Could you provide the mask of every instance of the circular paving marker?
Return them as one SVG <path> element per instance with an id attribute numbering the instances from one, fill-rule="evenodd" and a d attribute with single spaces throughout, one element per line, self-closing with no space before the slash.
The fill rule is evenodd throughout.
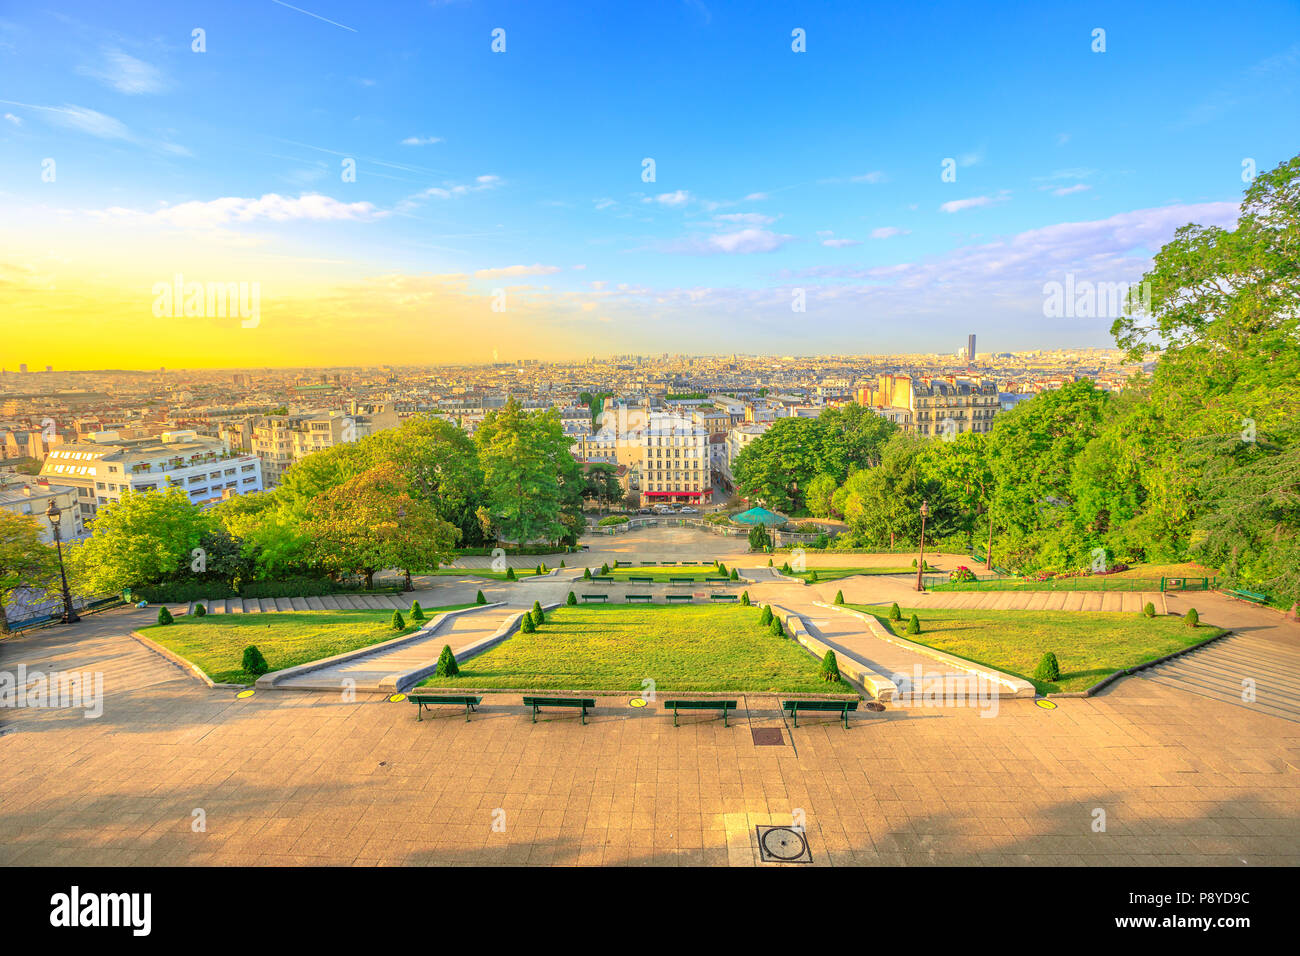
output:
<path id="1" fill-rule="evenodd" d="M 240 691 L 237 695 L 237 699 L 244 699 L 252 697 L 254 695 L 255 691 L 251 689 Z"/>
<path id="2" fill-rule="evenodd" d="M 1037 699 L 1035 702 L 1038 707 L 1049 710 L 1057 709 L 1057 705 L 1055 702 L 1045 699 Z"/>
<path id="3" fill-rule="evenodd" d="M 402 693 L 397 693 L 392 695 L 387 699 L 391 702 L 400 702 L 406 699 L 406 695 Z"/>
<path id="4" fill-rule="evenodd" d="M 803 835 L 791 828 L 781 827 L 775 827 L 762 834 L 761 839 L 764 850 L 770 858 L 780 861 L 792 861 L 800 858 L 808 851 L 807 842 Z"/>
<path id="5" fill-rule="evenodd" d="M 647 703 L 644 698 L 634 698 L 628 701 L 630 707 L 645 707 Z"/>

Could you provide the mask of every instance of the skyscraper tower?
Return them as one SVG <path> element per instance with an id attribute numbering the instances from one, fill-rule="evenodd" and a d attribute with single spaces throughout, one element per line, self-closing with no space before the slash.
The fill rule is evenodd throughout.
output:
<path id="1" fill-rule="evenodd" d="M 976 351 L 976 335 L 971 333 L 968 337 L 967 358 L 969 362 L 974 362 Z"/>

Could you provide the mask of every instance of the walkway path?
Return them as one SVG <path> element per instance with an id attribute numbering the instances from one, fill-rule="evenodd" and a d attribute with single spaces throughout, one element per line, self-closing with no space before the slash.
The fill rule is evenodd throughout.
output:
<path id="1" fill-rule="evenodd" d="M 387 648 L 383 646 L 353 653 L 336 663 L 276 680 L 273 685 L 275 689 L 300 690 L 339 690 L 350 679 L 356 692 L 404 690 L 412 675 L 424 668 L 435 664 L 444 646 L 450 646 L 459 661 L 466 650 L 499 634 L 505 625 L 527 608 L 507 605 L 442 615 L 416 639 L 390 642 Z"/>

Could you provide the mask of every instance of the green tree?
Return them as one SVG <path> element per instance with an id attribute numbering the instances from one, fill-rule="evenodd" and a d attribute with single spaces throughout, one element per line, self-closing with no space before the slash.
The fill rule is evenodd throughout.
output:
<path id="1" fill-rule="evenodd" d="M 522 545 L 538 541 L 553 543 L 576 532 L 571 520 L 575 513 L 581 529 L 581 470 L 572 456 L 555 409 L 526 413 L 514 398 L 502 408 L 489 413 L 474 436 L 481 461 L 492 523 L 504 540 Z M 565 524 L 566 510 L 571 523 Z"/>
<path id="2" fill-rule="evenodd" d="M 9 633 L 5 609 L 15 592 L 25 589 L 40 593 L 57 588 L 60 584 L 58 560 L 54 547 L 44 543 L 39 518 L 17 514 L 7 509 L 0 509 L 0 634 Z"/>
<path id="3" fill-rule="evenodd" d="M 67 549 L 69 576 L 84 593 L 118 592 L 126 588 L 159 583 L 175 576 L 178 568 L 188 568 L 194 560 L 192 554 L 211 527 L 211 520 L 198 505 L 192 504 L 184 489 L 174 488 L 164 492 L 132 493 L 100 507 L 89 536 Z"/>

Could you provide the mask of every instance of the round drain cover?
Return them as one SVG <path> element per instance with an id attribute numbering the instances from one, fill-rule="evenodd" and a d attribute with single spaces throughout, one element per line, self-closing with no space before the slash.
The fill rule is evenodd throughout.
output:
<path id="1" fill-rule="evenodd" d="M 1057 704 L 1052 701 L 1045 699 L 1037 699 L 1035 702 L 1038 707 L 1049 710 L 1057 708 Z"/>
<path id="2" fill-rule="evenodd" d="M 768 856 L 776 860 L 791 861 L 798 859 L 807 852 L 807 844 L 804 836 L 792 828 L 782 827 L 776 827 L 762 834 L 761 838 L 764 850 Z"/>
<path id="3" fill-rule="evenodd" d="M 397 693 L 392 695 L 387 699 L 391 702 L 400 702 L 406 699 L 406 695 L 402 693 Z"/>
<path id="4" fill-rule="evenodd" d="M 644 707 L 648 704 L 644 698 L 634 698 L 629 700 L 629 706 L 634 707 Z"/>
<path id="5" fill-rule="evenodd" d="M 240 691 L 237 695 L 237 699 L 245 699 L 250 697 L 254 695 L 255 691 L 251 689 Z"/>

